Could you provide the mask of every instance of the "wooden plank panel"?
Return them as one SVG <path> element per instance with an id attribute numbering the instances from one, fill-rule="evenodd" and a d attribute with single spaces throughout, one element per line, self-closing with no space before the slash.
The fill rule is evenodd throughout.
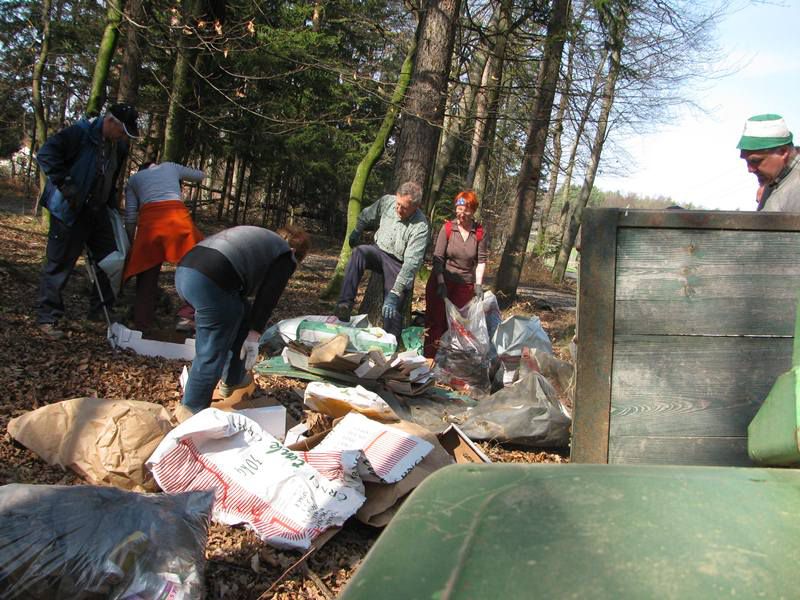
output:
<path id="1" fill-rule="evenodd" d="M 796 298 L 783 300 L 765 297 L 760 299 L 755 297 L 747 299 L 730 299 L 655 301 L 619 301 L 616 305 L 616 334 L 698 335 L 719 336 L 768 336 L 791 337 L 794 331 Z"/>
<path id="2" fill-rule="evenodd" d="M 724 335 L 792 335 L 800 280 L 800 232 L 619 229 L 617 251 L 615 329 L 619 334 L 648 333 L 670 335 L 693 334 Z"/>
<path id="3" fill-rule="evenodd" d="M 600 211 L 613 211 L 618 213 L 618 222 L 621 227 L 719 229 L 742 231 L 749 230 L 776 231 L 800 231 L 800 214 L 754 212 L 666 210 L 611 209 L 588 209 Z"/>
<path id="4" fill-rule="evenodd" d="M 785 338 L 747 338 L 668 336 L 615 336 L 611 405 L 610 436 L 684 435 L 689 436 L 746 436 L 747 427 L 779 375 L 791 367 L 792 340 Z"/>
<path id="5" fill-rule="evenodd" d="M 660 464 L 716 466 L 754 466 L 747 454 L 747 441 L 744 437 L 637 437 L 622 436 L 609 438 L 609 463 L 618 464 Z"/>
<path id="6" fill-rule="evenodd" d="M 615 264 L 617 221 L 618 212 L 614 211 L 589 210 L 585 214 L 582 237 L 585 242 L 581 258 L 578 320 L 577 324 L 578 352 L 576 375 L 576 389 L 571 446 L 571 461 L 576 462 L 607 463 L 610 409 L 611 377 L 613 354 Z"/>

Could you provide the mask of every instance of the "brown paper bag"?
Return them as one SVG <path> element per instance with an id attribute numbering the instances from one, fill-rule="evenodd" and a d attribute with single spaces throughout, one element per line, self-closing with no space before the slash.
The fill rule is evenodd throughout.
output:
<path id="1" fill-rule="evenodd" d="M 90 398 L 77 398 L 45 406 L 11 420 L 7 427 L 11 437 L 38 455 L 49 464 L 68 467 L 92 484 L 113 486 L 137 492 L 157 491 L 157 486 L 144 464 L 166 434 L 172 429 L 168 412 L 163 406 L 149 402 Z"/>

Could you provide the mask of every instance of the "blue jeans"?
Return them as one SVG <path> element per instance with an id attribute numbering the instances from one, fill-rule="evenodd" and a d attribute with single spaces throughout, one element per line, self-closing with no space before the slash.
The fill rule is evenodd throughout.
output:
<path id="1" fill-rule="evenodd" d="M 353 251 L 346 267 L 340 295 L 339 302 L 346 302 L 352 304 L 356 295 L 359 284 L 365 270 L 382 273 L 384 285 L 384 298 L 392 289 L 403 264 L 400 260 L 373 245 L 359 245 Z M 389 321 L 383 321 L 384 330 L 396 336 L 397 340 L 401 339 L 402 323 L 402 315 L 399 309 L 397 317 Z M 403 307 L 407 290 L 400 294 L 399 307 Z"/>
<path id="2" fill-rule="evenodd" d="M 102 207 L 96 211 L 84 207 L 73 226 L 68 226 L 55 217 L 51 217 L 46 252 L 46 260 L 43 267 L 37 302 L 37 323 L 56 323 L 65 315 L 62 294 L 77 261 L 86 246 L 90 250 L 95 261 L 99 262 L 116 249 L 116 243 L 106 207 Z M 115 297 L 105 272 L 94 264 L 106 307 L 110 309 L 113 305 Z M 93 285 L 90 297 L 90 313 L 102 312 L 103 304 L 100 300 L 96 285 Z"/>
<path id="3" fill-rule="evenodd" d="M 200 272 L 190 268 L 178 267 L 175 276 L 175 285 L 180 297 L 194 307 L 196 330 L 195 346 L 196 354 L 189 375 L 182 402 L 188 408 L 195 413 L 210 406 L 213 392 L 225 370 L 224 382 L 233 386 L 243 381 L 245 374 L 244 363 L 239 356 L 242 345 L 249 331 L 247 316 L 248 306 L 238 291 L 223 290 L 214 282 Z"/>

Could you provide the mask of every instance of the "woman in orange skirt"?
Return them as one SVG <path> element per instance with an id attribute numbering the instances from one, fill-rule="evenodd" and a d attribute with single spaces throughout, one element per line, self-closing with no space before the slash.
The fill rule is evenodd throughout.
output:
<path id="1" fill-rule="evenodd" d="M 181 198 L 181 181 L 201 182 L 204 177 L 203 171 L 186 167 L 177 163 L 165 162 L 160 164 L 144 163 L 136 174 L 129 179 L 126 190 L 125 224 L 128 235 L 132 240 L 132 247 L 124 273 L 124 280 L 137 275 L 136 296 L 134 307 L 134 326 L 141 331 L 153 326 L 155 318 L 155 304 L 160 270 L 163 262 L 178 263 L 189 250 L 204 237 L 194 224 L 188 211 Z"/>

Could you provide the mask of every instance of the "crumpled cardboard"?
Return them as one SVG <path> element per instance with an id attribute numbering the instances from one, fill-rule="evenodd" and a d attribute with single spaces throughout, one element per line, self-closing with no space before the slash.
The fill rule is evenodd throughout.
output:
<path id="1" fill-rule="evenodd" d="M 330 369 L 340 371 L 352 371 L 357 368 L 366 354 L 362 352 L 348 352 L 347 350 L 349 339 L 346 335 L 340 334 L 330 340 L 314 346 L 308 359 L 308 366 L 315 368 Z"/>
<path id="2" fill-rule="evenodd" d="M 75 398 L 42 407 L 11 420 L 7 429 L 11 437 L 38 455 L 49 464 L 70 468 L 90 483 L 111 486 L 138 492 L 151 492 L 157 490 L 153 477 L 145 467 L 145 463 L 163 438 L 172 428 L 169 415 L 163 406 L 148 402 L 124 400 L 108 400 L 97 398 Z"/>

